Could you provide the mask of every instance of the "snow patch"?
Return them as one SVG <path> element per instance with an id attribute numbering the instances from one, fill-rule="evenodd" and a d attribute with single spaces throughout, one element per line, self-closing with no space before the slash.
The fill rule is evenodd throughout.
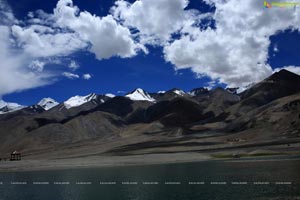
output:
<path id="1" fill-rule="evenodd" d="M 46 111 L 51 109 L 52 108 L 58 105 L 59 103 L 57 102 L 53 99 L 49 97 L 48 98 L 44 98 L 36 105 L 38 105 L 45 109 Z"/>
<path id="2" fill-rule="evenodd" d="M 16 103 L 4 102 L 6 101 L 0 100 L 0 114 L 3 114 L 16 111 L 21 109 L 25 107 L 25 106 L 20 105 Z"/>
<path id="3" fill-rule="evenodd" d="M 126 97 L 134 101 L 146 101 L 155 102 L 155 99 L 150 96 L 147 92 L 142 89 L 139 88 L 130 93 L 125 96 Z"/>
<path id="4" fill-rule="evenodd" d="M 196 96 L 195 91 L 191 91 L 193 92 L 188 92 L 188 94 L 192 96 Z"/>
<path id="5" fill-rule="evenodd" d="M 105 96 L 112 98 L 116 97 L 115 96 L 114 94 L 108 93 L 109 94 L 105 94 Z"/>
<path id="6" fill-rule="evenodd" d="M 64 106 L 68 109 L 69 109 L 73 107 L 77 107 L 92 100 L 97 98 L 97 95 L 93 93 L 91 94 L 90 94 L 86 96 L 81 96 L 75 95 L 77 96 L 72 97 L 66 101 L 64 102 Z"/>
<path id="7" fill-rule="evenodd" d="M 184 91 L 180 90 L 174 90 L 173 92 L 178 95 L 183 96 L 186 94 Z"/>
<path id="8" fill-rule="evenodd" d="M 167 92 L 165 91 L 159 91 L 156 93 L 161 94 L 163 94 Z"/>

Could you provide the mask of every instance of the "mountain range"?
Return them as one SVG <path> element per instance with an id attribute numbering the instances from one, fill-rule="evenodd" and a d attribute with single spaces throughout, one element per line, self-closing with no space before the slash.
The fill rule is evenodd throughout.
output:
<path id="1" fill-rule="evenodd" d="M 79 156 L 105 154 L 113 155 L 118 154 L 134 154 L 191 151 L 205 151 L 255 145 L 299 142 L 300 130 L 300 76 L 286 70 L 282 70 L 238 94 L 238 88 L 217 88 L 210 90 L 203 88 L 197 88 L 188 92 L 175 88 L 165 92 L 149 93 L 139 88 L 123 96 L 90 94 L 86 96 L 75 96 L 61 103 L 49 98 L 45 98 L 35 105 L 26 107 L 13 103 L 0 102 L 0 156 L 16 150 L 20 151 L 29 156 L 52 152 L 52 156 L 56 158 L 61 156 L 61 152 L 69 156 Z"/>

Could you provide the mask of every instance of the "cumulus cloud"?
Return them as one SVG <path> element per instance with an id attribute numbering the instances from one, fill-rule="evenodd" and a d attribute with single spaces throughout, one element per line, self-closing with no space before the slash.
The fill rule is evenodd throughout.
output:
<path id="1" fill-rule="evenodd" d="M 295 28 L 299 28 L 299 12 L 294 10 L 274 9 L 263 9 L 262 3 L 258 1 L 246 0 L 241 3 L 237 0 L 205 0 L 206 3 L 216 7 L 215 13 L 200 13 L 193 10 L 186 9 L 189 2 L 186 0 L 156 0 L 158 1 L 144 0 L 136 1 L 132 3 L 122 0 L 117 0 L 111 11 L 115 18 L 120 21 L 123 25 L 133 29 L 138 30 L 137 34 L 140 38 L 141 42 L 147 44 L 162 45 L 165 60 L 174 64 L 176 70 L 189 68 L 199 76 L 197 77 L 207 76 L 220 83 L 224 83 L 232 87 L 247 85 L 252 82 L 257 82 L 270 75 L 273 71 L 271 67 L 267 62 L 269 56 L 268 51 L 270 43 L 269 37 L 281 31 L 291 27 Z M 204 29 L 200 27 L 203 20 L 214 20 L 215 27 L 211 28 L 209 27 Z M 179 34 L 179 38 L 173 39 L 171 34 Z"/>
<path id="2" fill-rule="evenodd" d="M 54 10 L 54 17 L 57 26 L 64 28 L 68 28 L 78 33 L 81 38 L 91 44 L 90 51 L 95 54 L 98 59 L 107 59 L 113 56 L 118 56 L 123 58 L 130 57 L 136 55 L 137 51 L 142 50 L 146 51 L 144 46 L 135 42 L 131 36 L 131 33 L 129 29 L 117 23 L 117 21 L 110 15 L 103 17 L 96 16 L 86 11 L 80 12 L 78 7 L 74 6 L 72 0 L 60 0 Z"/>
<path id="3" fill-rule="evenodd" d="M 86 80 L 88 80 L 92 78 L 93 77 L 89 74 L 83 74 L 82 78 Z"/>
<path id="4" fill-rule="evenodd" d="M 261 80 L 272 73 L 272 68 L 267 64 L 268 56 L 268 48 L 270 44 L 269 37 L 281 31 L 292 27 L 298 29 L 300 24 L 299 17 L 299 9 L 294 10 L 278 9 L 263 9 L 261 1 L 246 0 L 242 2 L 235 0 L 222 1 L 220 0 L 207 0 L 207 2 L 215 5 L 216 10 L 213 16 L 216 25 L 216 29 L 209 28 L 205 30 L 201 30 L 196 27 L 190 27 L 181 38 L 165 46 L 164 51 L 166 60 L 174 64 L 177 69 L 191 68 L 195 73 L 204 74 L 214 79 L 218 79 L 221 83 L 225 83 L 232 87 L 244 85 Z"/>
<path id="5" fill-rule="evenodd" d="M 77 6 L 74 6 L 72 0 L 59 0 L 52 15 L 39 10 L 35 18 L 33 12 L 29 14 L 30 20 L 27 21 L 33 24 L 23 27 L 16 25 L 12 25 L 12 33 L 17 39 L 19 46 L 23 48 L 25 52 L 34 57 L 65 56 L 82 49 L 87 48 L 91 52 L 95 54 L 98 59 L 107 59 L 113 56 L 118 56 L 123 58 L 135 56 L 138 51 L 142 50 L 146 52 L 146 48 L 133 40 L 130 30 L 128 28 L 121 25 L 110 15 L 102 17 L 97 16 L 85 11 L 81 12 Z"/>
<path id="6" fill-rule="evenodd" d="M 59 0 L 55 8 L 53 13 L 47 13 L 42 10 L 30 12 L 25 20 L 19 20 L 15 18 L 12 11 L 6 2 L 0 0 L 0 15 L 1 33 L 3 32 L 0 41 L 1 55 L 0 96 L 8 93 L 41 86 L 52 83 L 56 80 L 55 77 L 63 75 L 68 78 L 74 79 L 79 78 L 79 75 L 68 72 L 61 73 L 55 72 L 49 68 L 46 72 L 44 68 L 47 64 L 58 65 L 62 67 L 63 64 L 74 72 L 79 66 L 75 61 L 71 61 L 69 65 L 66 66 L 66 62 L 61 60 L 79 50 L 86 50 L 95 54 L 98 59 L 107 59 L 113 56 L 118 56 L 123 58 L 135 56 L 141 50 L 146 52 L 146 48 L 134 40 L 129 29 L 121 25 L 110 15 L 100 17 L 92 14 L 86 11 L 82 12 L 73 4 L 72 0 Z"/>
<path id="7" fill-rule="evenodd" d="M 52 13 L 47 13 L 41 10 L 28 13 L 27 18 L 22 21 L 15 18 L 9 6 L 0 0 L 0 31 L 0 54 L 1 64 L 0 73 L 0 95 L 53 83 L 56 76 L 64 76 L 71 79 L 77 79 L 81 77 L 85 79 L 92 78 L 89 74 L 79 75 L 75 73 L 79 66 L 75 61 L 61 62 L 61 60 L 79 50 L 88 51 L 94 54 L 97 59 L 108 59 L 114 56 L 125 58 L 133 57 L 141 51 L 147 53 L 146 45 L 162 45 L 164 59 L 175 66 L 175 70 L 186 69 L 191 69 L 198 77 L 209 76 L 214 83 L 225 83 L 229 87 L 244 86 L 261 80 L 269 75 L 274 71 L 268 63 L 268 50 L 270 46 L 270 36 L 277 34 L 286 29 L 291 28 L 300 30 L 300 8 L 286 9 L 263 9 L 262 1 L 244 0 L 241 4 L 240 0 L 203 0 L 207 3 L 215 6 L 215 13 L 201 13 L 195 10 L 187 9 L 189 0 L 141 0 L 130 3 L 124 0 L 117 0 L 107 16 L 95 16 L 87 11 L 82 11 L 70 0 L 59 0 Z M 58 74 L 48 70 L 49 62 L 53 64 L 65 65 Z M 202 21 L 214 21 L 214 27 L 201 28 Z M 286 69 L 299 73 L 298 67 L 289 65 Z M 274 46 L 274 51 L 278 52 L 278 47 Z"/>
<path id="8" fill-rule="evenodd" d="M 62 75 L 69 79 L 78 79 L 80 76 L 77 74 L 76 74 L 69 72 L 63 72 Z"/>
<path id="9" fill-rule="evenodd" d="M 172 33 L 176 32 L 189 22 L 193 24 L 193 12 L 184 10 L 188 4 L 188 0 L 146 0 L 136 1 L 131 4 L 126 1 L 122 0 L 115 1 L 115 6 L 111 10 L 111 11 L 116 19 L 123 21 L 123 25 L 139 30 L 142 42 L 145 43 L 154 44 L 158 42 L 162 43 L 169 40 Z"/>
<path id="10" fill-rule="evenodd" d="M 77 33 L 65 33 L 60 30 L 55 33 L 48 33 L 46 29 L 54 30 L 48 27 L 40 26 L 35 26 L 21 27 L 17 25 L 12 25 L 12 32 L 13 36 L 17 39 L 18 46 L 23 49 L 25 53 L 32 57 L 41 57 L 62 56 L 66 56 L 71 54 L 78 50 L 85 48 L 88 44 L 80 38 Z"/>

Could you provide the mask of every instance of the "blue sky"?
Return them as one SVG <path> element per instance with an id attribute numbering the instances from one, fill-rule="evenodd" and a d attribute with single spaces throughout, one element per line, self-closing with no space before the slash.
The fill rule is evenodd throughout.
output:
<path id="1" fill-rule="evenodd" d="M 86 30 L 89 34 L 77 28 L 59 21 L 61 16 L 66 20 L 66 15 L 55 16 L 53 9 L 57 7 L 57 0 L 42 1 L 38 0 L 9 0 L 1 3 L 9 7 L 14 19 L 20 20 L 4 24 L 12 30 L 11 36 L 16 42 L 12 52 L 19 52 L 28 64 L 26 71 L 33 61 L 43 62 L 43 68 L 38 72 L 34 72 L 38 78 L 37 83 L 33 85 L 24 82 L 28 87 L 17 86 L 10 90 L 3 90 L 2 98 L 6 101 L 29 105 L 34 104 L 44 97 L 51 97 L 60 102 L 65 100 L 74 95 L 84 95 L 94 92 L 100 94 L 110 93 L 121 95 L 138 87 L 150 92 L 179 88 L 188 91 L 196 87 L 241 86 L 263 79 L 274 71 L 285 67 L 295 72 L 299 72 L 300 59 L 298 55 L 300 39 L 296 19 L 285 25 L 286 17 L 300 11 L 294 9 L 282 11 L 267 9 L 262 7 L 258 8 L 250 3 L 230 8 L 230 0 L 227 6 L 220 3 L 207 3 L 197 0 L 190 0 L 187 5 L 182 6 L 185 0 L 176 0 L 178 4 L 173 3 L 176 1 L 169 0 L 170 4 L 162 4 L 168 0 L 157 0 L 162 3 L 156 6 L 174 4 L 170 8 L 177 9 L 178 15 L 171 16 L 168 12 L 160 12 L 165 15 L 160 18 L 178 25 L 156 21 L 154 26 L 161 23 L 161 27 L 157 26 L 153 30 L 146 28 L 150 23 L 147 18 L 156 17 L 151 15 L 147 16 L 147 10 L 141 10 L 148 5 L 146 0 L 141 0 L 144 5 L 135 6 L 136 1 L 127 1 L 128 7 L 118 6 L 121 16 L 114 16 L 114 20 L 121 28 L 130 31 L 129 37 L 133 42 L 128 45 L 137 45 L 132 49 L 144 46 L 135 52 L 129 50 L 111 49 L 112 55 L 103 54 L 102 48 L 107 49 L 113 48 L 102 41 L 99 43 L 97 35 L 89 35 L 93 30 Z M 37 49 L 46 53 L 42 55 L 38 52 L 31 51 L 35 44 L 30 44 L 30 35 L 25 37 L 24 30 L 31 30 L 33 22 L 29 22 L 28 13 L 33 12 L 39 9 L 58 18 L 55 25 L 43 22 L 44 27 L 48 26 L 55 30 L 59 26 L 57 34 L 70 33 L 82 38 L 79 42 L 84 41 L 81 47 L 76 46 L 65 55 L 57 54 L 47 54 L 48 49 Z M 227 20 L 238 19 L 239 12 L 234 12 L 237 16 L 232 15 L 233 11 L 247 9 L 249 6 L 249 16 L 252 8 L 255 12 L 266 14 L 270 17 L 274 17 L 276 23 L 250 25 L 253 19 L 245 17 L 244 21 L 237 21 L 236 24 L 245 24 L 235 30 L 230 30 L 227 23 L 213 14 L 225 8 L 228 12 L 220 13 L 234 18 Z M 77 6 L 80 12 L 87 11 L 90 20 L 97 16 L 102 17 L 112 14 L 110 10 L 116 1 L 106 0 L 83 1 L 73 0 L 73 6 L 63 4 L 64 8 L 73 8 Z M 129 18 L 133 13 L 145 13 L 146 19 Z M 69 23 L 80 23 L 78 13 L 67 21 Z M 72 79 L 62 76 L 62 72 L 72 73 L 79 77 Z M 79 66 L 77 70 L 71 70 L 68 66 L 72 60 Z M 88 74 L 92 77 L 88 81 L 82 78 L 84 74 Z M 46 79 L 46 83 L 42 81 L 47 74 L 52 76 Z M 39 33 L 38 38 L 42 36 L 49 33 Z M 14 82 L 7 82 L 7 88 Z M 118 40 L 112 38 L 111 44 Z M 181 21 L 182 16 L 186 17 L 185 21 Z M 22 27 L 14 30 L 13 26 Z M 294 31 L 288 28 L 293 25 Z M 281 14 L 284 19 L 278 19 Z M 258 23 L 262 18 L 256 18 Z M 55 49 L 61 47 L 51 46 Z M 164 25 L 169 30 L 164 30 Z M 231 0 L 233 5 L 235 0 Z"/>

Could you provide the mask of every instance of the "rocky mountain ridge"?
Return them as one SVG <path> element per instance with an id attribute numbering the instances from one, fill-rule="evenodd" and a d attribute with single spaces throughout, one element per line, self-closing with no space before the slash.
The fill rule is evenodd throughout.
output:
<path id="1" fill-rule="evenodd" d="M 177 146 L 172 143 L 177 148 L 197 148 L 192 145 L 184 145 L 181 141 L 205 137 L 211 138 L 210 143 L 214 145 L 223 145 L 258 143 L 270 141 L 297 140 L 300 136 L 300 76 L 284 70 L 273 74 L 268 78 L 239 94 L 234 91 L 221 88 L 216 88 L 212 90 L 201 88 L 186 92 L 176 88 L 165 92 L 151 93 L 138 89 L 124 96 L 100 95 L 93 94 L 74 98 L 46 110 L 40 105 L 27 107 L 14 112 L 0 115 L 0 139 L 1 145 L 0 152 L 5 153 L 18 149 L 26 154 L 30 154 L 42 151 L 59 150 L 78 147 L 82 148 L 96 144 L 113 144 L 118 143 L 118 147 L 130 144 L 137 146 L 142 143 L 160 140 L 160 144 L 154 148 L 164 149 L 170 140 L 178 141 Z M 142 147 L 134 151 L 145 151 Z M 116 148 L 112 145 L 108 148 Z"/>

